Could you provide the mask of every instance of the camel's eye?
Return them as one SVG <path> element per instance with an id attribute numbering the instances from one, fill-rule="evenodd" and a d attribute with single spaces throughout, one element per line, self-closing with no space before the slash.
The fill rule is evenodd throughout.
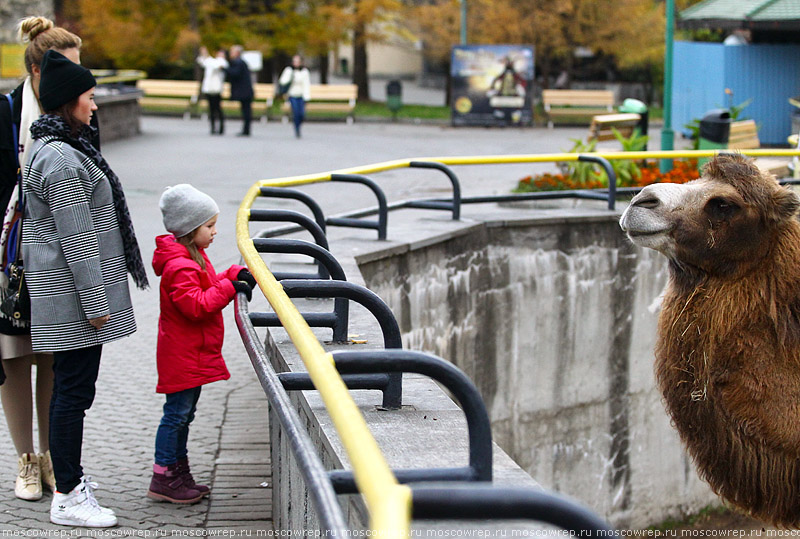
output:
<path id="1" fill-rule="evenodd" d="M 737 213 L 740 208 L 736 203 L 723 197 L 714 197 L 707 202 L 706 211 L 710 217 L 717 219 L 728 219 Z"/>

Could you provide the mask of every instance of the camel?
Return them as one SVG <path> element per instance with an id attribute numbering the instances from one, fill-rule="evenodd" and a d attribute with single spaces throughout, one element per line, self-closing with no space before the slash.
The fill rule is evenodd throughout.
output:
<path id="1" fill-rule="evenodd" d="M 668 412 L 700 475 L 724 501 L 758 519 L 786 529 L 800 527 L 800 223 L 796 217 L 800 200 L 792 190 L 780 186 L 773 176 L 760 172 L 747 157 L 725 153 L 709 160 L 700 179 L 684 184 L 653 184 L 634 197 L 620 219 L 620 226 L 634 244 L 658 251 L 668 258 L 669 278 L 659 317 L 655 361 L 656 378 Z"/>

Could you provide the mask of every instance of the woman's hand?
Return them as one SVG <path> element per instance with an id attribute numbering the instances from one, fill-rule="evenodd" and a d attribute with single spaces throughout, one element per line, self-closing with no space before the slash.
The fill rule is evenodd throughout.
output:
<path id="1" fill-rule="evenodd" d="M 110 315 L 105 315 L 100 317 L 89 319 L 90 324 L 97 330 L 101 329 L 110 319 Z"/>

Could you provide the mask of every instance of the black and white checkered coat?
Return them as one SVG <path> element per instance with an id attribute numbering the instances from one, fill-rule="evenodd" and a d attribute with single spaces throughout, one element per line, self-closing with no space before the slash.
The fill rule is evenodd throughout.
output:
<path id="1" fill-rule="evenodd" d="M 132 334 L 136 328 L 129 291 L 123 244 L 113 203 L 111 187 L 104 173 L 86 156 L 65 142 L 45 137 L 35 141 L 23 178 L 25 205 L 22 246 L 25 273 L 31 297 L 33 350 L 50 352 L 72 350 L 106 343 Z M 87 320 L 110 314 L 110 319 L 99 331 Z"/>

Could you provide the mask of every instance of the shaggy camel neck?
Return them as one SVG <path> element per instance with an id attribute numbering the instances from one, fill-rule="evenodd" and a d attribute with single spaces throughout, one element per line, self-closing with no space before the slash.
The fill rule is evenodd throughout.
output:
<path id="1" fill-rule="evenodd" d="M 767 256 L 747 275 L 736 278 L 707 278 L 694 289 L 682 291 L 672 285 L 665 296 L 659 321 L 659 343 L 656 350 L 656 375 L 669 412 L 702 476 L 718 494 L 757 518 L 792 527 L 800 526 L 800 430 L 796 427 L 800 419 L 800 303 L 800 224 L 793 220 L 780 231 Z"/>

